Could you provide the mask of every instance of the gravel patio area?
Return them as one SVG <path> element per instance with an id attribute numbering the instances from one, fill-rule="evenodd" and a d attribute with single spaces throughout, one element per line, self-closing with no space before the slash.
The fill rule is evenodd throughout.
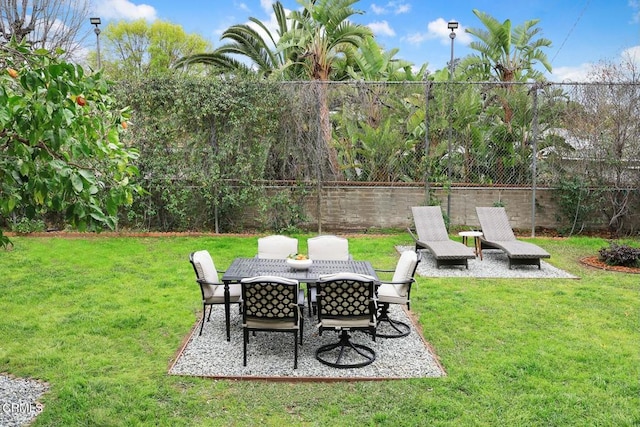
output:
<path id="1" fill-rule="evenodd" d="M 558 268 L 543 260 L 541 262 L 541 270 L 536 266 L 529 265 L 515 266 L 510 270 L 508 266 L 508 259 L 504 252 L 494 249 L 486 249 L 482 251 L 483 257 L 481 261 L 479 257 L 469 260 L 468 270 L 462 266 L 444 266 L 436 268 L 435 260 L 428 250 L 421 250 L 423 256 L 422 261 L 418 264 L 417 274 L 424 277 L 458 277 L 491 278 L 530 278 L 534 279 L 551 278 L 568 278 L 577 279 L 580 278 Z M 408 250 L 414 250 L 414 246 L 399 246 L 395 248 L 400 252 Z"/>
<path id="2" fill-rule="evenodd" d="M 302 380 L 373 380 L 428 377 L 440 377 L 446 375 L 435 354 L 417 329 L 410 316 L 400 307 L 391 307 L 391 317 L 409 323 L 412 327 L 410 336 L 394 339 L 376 338 L 375 343 L 367 333 L 357 331 L 353 333 L 353 341 L 369 346 L 376 351 L 376 360 L 371 364 L 362 368 L 342 369 L 325 366 L 315 359 L 315 350 L 322 345 L 337 341 L 339 334 L 327 330 L 320 336 L 316 327 L 317 317 L 310 317 L 305 310 L 303 346 L 299 346 L 298 368 L 294 369 L 293 334 L 260 332 L 249 339 L 247 367 L 243 366 L 243 345 L 241 319 L 236 307 L 232 308 L 231 325 L 231 341 L 226 342 L 224 327 L 224 308 L 220 306 L 214 308 L 210 321 L 205 324 L 203 335 L 199 336 L 199 322 L 195 325 L 183 348 L 179 352 L 174 363 L 169 370 L 169 374 L 221 378 L 241 379 Z"/>

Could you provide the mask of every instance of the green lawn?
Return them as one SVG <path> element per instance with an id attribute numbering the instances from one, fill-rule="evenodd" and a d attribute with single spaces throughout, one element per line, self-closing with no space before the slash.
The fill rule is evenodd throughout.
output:
<path id="1" fill-rule="evenodd" d="M 219 269 L 225 269 L 235 256 L 254 256 L 257 237 L 219 237 L 143 238 L 105 237 L 76 239 L 15 237 L 12 251 L 0 251 L 1 288 L 0 303 L 0 372 L 48 381 L 51 390 L 42 398 L 46 409 L 36 419 L 35 426 L 120 425 L 261 425 L 521 426 L 640 426 L 640 276 L 594 270 L 581 266 L 578 258 L 595 254 L 608 243 L 596 238 L 540 239 L 532 240 L 553 254 L 550 262 L 582 279 L 419 279 L 412 293 L 412 309 L 420 320 L 426 339 L 432 344 L 448 374 L 443 378 L 369 382 L 327 383 L 278 383 L 251 381 L 219 381 L 167 375 L 168 365 L 201 310 L 200 297 L 188 256 L 192 250 L 209 249 Z M 411 245 L 408 234 L 349 237 L 353 258 L 371 260 L 377 268 L 393 268 L 396 258 L 394 244 Z M 306 236 L 299 236 L 303 252 Z"/>

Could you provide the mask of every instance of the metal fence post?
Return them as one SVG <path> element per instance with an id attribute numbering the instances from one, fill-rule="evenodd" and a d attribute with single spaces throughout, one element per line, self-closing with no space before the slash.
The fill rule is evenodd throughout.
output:
<path id="1" fill-rule="evenodd" d="M 532 157 L 532 200 L 531 233 L 531 237 L 535 237 L 536 213 L 536 196 L 537 174 L 537 150 L 538 128 L 538 85 L 537 83 L 532 86 L 533 94 L 533 98 L 532 139 L 531 143 Z"/>

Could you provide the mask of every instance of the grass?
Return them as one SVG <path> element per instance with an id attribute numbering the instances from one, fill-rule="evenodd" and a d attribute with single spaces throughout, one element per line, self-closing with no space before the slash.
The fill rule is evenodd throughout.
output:
<path id="1" fill-rule="evenodd" d="M 550 262 L 582 279 L 431 279 L 419 277 L 412 295 L 412 308 L 449 375 L 443 378 L 374 382 L 326 383 L 277 383 L 253 381 L 220 381 L 167 375 L 169 363 L 202 308 L 188 253 L 201 248 L 210 250 L 219 269 L 225 269 L 235 256 L 254 256 L 257 238 L 221 236 L 146 238 L 106 237 L 69 239 L 55 238 L 14 237 L 14 250 L 0 252 L 3 291 L 0 297 L 0 372 L 48 381 L 52 389 L 42 398 L 46 409 L 38 416 L 35 426 L 120 425 L 261 425 L 500 426 L 640 426 L 640 276 L 588 269 L 578 262 L 580 257 L 593 255 L 608 243 L 597 238 L 532 239 L 552 254 Z M 396 258 L 394 244 L 411 245 L 406 234 L 349 237 L 354 259 L 368 259 L 378 268 L 393 268 Z M 305 236 L 299 236 L 303 252 Z"/>

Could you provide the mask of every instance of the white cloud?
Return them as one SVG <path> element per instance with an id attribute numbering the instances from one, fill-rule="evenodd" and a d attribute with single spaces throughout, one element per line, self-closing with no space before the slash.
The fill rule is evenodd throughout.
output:
<path id="1" fill-rule="evenodd" d="M 427 25 L 427 31 L 425 32 L 414 33 L 404 38 L 409 43 L 415 45 L 419 45 L 425 41 L 432 40 L 439 40 L 442 45 L 449 45 L 451 41 L 449 35 L 451 31 L 447 27 L 448 22 L 442 18 L 439 18 L 434 21 L 429 22 Z M 472 41 L 472 37 L 464 31 L 464 27 L 461 26 L 455 30 L 456 36 L 456 43 L 460 43 L 464 45 L 468 45 Z"/>
<path id="2" fill-rule="evenodd" d="M 629 0 L 628 3 L 629 6 L 632 10 L 632 23 L 636 23 L 640 22 L 640 1 L 636 0 Z"/>
<path id="3" fill-rule="evenodd" d="M 428 39 L 428 35 L 425 33 L 414 33 L 402 38 L 410 44 L 415 45 L 419 45 L 423 42 Z"/>
<path id="4" fill-rule="evenodd" d="M 599 64 L 591 63 L 583 63 L 577 66 L 572 66 L 554 67 L 551 74 L 547 73 L 547 79 L 553 82 L 584 82 L 593 81 L 594 76 L 593 72 Z M 631 60 L 630 61 L 638 67 L 640 67 L 640 46 L 634 46 L 623 51 L 620 56 L 619 60 L 623 62 Z"/>
<path id="5" fill-rule="evenodd" d="M 373 13 L 377 15 L 386 14 L 387 12 L 385 8 L 381 6 L 379 6 L 375 4 L 371 4 L 371 9 L 373 12 Z"/>
<path id="6" fill-rule="evenodd" d="M 554 68 L 551 74 L 547 76 L 547 80 L 554 82 L 583 82 L 588 81 L 588 76 L 592 69 L 593 64 L 589 63 L 584 63 L 578 66 L 574 66 L 554 67 Z"/>
<path id="7" fill-rule="evenodd" d="M 111 19 L 119 19 L 130 20 L 145 19 L 151 21 L 157 19 L 157 12 L 154 7 L 146 4 L 137 5 L 128 0 L 106 0 L 104 1 L 96 2 L 95 13 L 102 18 Z"/>
<path id="8" fill-rule="evenodd" d="M 432 36 L 431 38 L 440 40 L 442 44 L 450 44 L 450 36 L 451 31 L 448 27 L 448 22 L 442 18 L 438 18 L 437 20 L 429 22 L 427 25 L 428 33 Z M 461 25 L 455 30 L 456 37 L 455 41 L 464 45 L 468 45 L 472 40 L 472 36 L 465 32 L 465 27 Z"/>
<path id="9" fill-rule="evenodd" d="M 386 5 L 382 6 L 375 4 L 371 4 L 371 9 L 375 15 L 380 15 L 387 14 L 391 12 L 397 15 L 407 13 L 411 10 L 411 5 L 400 1 L 389 1 Z"/>
<path id="10" fill-rule="evenodd" d="M 639 67 L 640 67 L 640 44 L 639 46 L 635 46 L 624 50 L 620 56 L 624 59 L 630 59 L 632 63 Z"/>
<path id="11" fill-rule="evenodd" d="M 225 31 L 231 26 L 236 24 L 235 19 L 233 16 L 228 16 L 230 17 L 225 17 L 218 27 L 214 29 L 213 30 L 212 32 L 214 36 L 220 37 L 224 31 Z"/>
<path id="12" fill-rule="evenodd" d="M 395 10 L 394 14 L 401 14 L 408 13 L 411 9 L 411 5 L 409 4 L 399 4 Z"/>
<path id="13" fill-rule="evenodd" d="M 272 13 L 273 11 L 272 4 L 273 6 L 274 1 L 272 0 L 260 0 L 260 4 L 262 9 L 267 13 Z"/>
<path id="14" fill-rule="evenodd" d="M 367 25 L 372 31 L 376 35 L 387 36 L 392 37 L 396 35 L 395 31 L 392 29 L 386 20 L 378 22 L 373 22 Z"/>

